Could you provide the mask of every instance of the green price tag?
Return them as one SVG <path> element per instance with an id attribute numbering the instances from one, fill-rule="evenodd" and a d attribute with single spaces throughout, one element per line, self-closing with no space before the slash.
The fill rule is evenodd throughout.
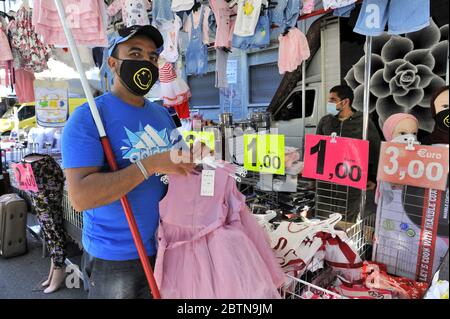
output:
<path id="1" fill-rule="evenodd" d="M 284 135 L 270 134 L 263 134 L 259 135 L 255 134 L 244 135 L 244 168 L 251 171 L 281 175 L 285 175 L 285 139 Z"/>
<path id="2" fill-rule="evenodd" d="M 184 131 L 182 135 L 183 135 L 183 140 L 188 144 L 192 144 L 196 141 L 199 141 L 204 143 L 211 151 L 215 151 L 215 137 L 214 132 L 194 131 Z"/>

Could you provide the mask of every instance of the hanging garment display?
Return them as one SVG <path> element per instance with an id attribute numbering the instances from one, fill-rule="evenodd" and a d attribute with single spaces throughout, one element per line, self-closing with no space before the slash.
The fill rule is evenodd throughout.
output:
<path id="1" fill-rule="evenodd" d="M 384 32 L 386 24 L 388 24 L 388 34 L 402 34 L 416 32 L 430 25 L 430 0 L 364 0 L 354 32 L 368 36 L 379 36 Z"/>
<path id="2" fill-rule="evenodd" d="M 35 101 L 34 88 L 33 84 L 35 79 L 34 74 L 25 70 L 21 69 L 14 69 L 15 79 L 15 90 L 19 103 L 29 103 Z"/>
<path id="3" fill-rule="evenodd" d="M 66 12 L 67 22 L 73 34 L 75 41 L 78 45 L 82 45 L 90 47 L 105 47 L 108 45 L 106 36 L 107 22 L 107 17 L 105 4 L 103 0 L 62 0 Z M 34 0 L 33 21 L 33 25 L 36 33 L 42 35 L 45 43 L 51 45 L 55 45 L 67 47 L 68 43 L 62 27 L 56 7 L 53 0 Z"/>
<path id="4" fill-rule="evenodd" d="M 351 14 L 352 10 L 357 6 L 355 4 L 351 4 L 349 5 L 344 7 L 338 8 L 333 11 L 333 15 L 339 17 L 344 17 L 349 18 Z"/>
<path id="5" fill-rule="evenodd" d="M 191 95 L 190 89 L 183 79 L 179 78 L 172 63 L 166 62 L 160 69 L 159 73 L 160 89 L 160 97 L 163 101 L 163 105 L 167 107 L 173 107 L 175 108 L 180 119 L 189 118 L 190 116 L 189 110 L 189 106 L 188 102 Z"/>
<path id="6" fill-rule="evenodd" d="M 238 8 L 236 22 L 234 29 L 234 34 L 238 36 L 245 37 L 252 36 L 254 35 L 256 26 L 258 22 L 261 11 L 262 4 L 262 0 L 238 0 Z"/>
<path id="7" fill-rule="evenodd" d="M 181 29 L 182 23 L 181 19 L 177 16 L 171 21 L 165 21 L 161 23 L 158 27 L 158 29 L 161 33 L 164 39 L 164 48 L 160 55 L 163 58 L 168 62 L 174 63 L 178 60 L 179 56 L 178 46 L 179 40 L 179 30 Z"/>
<path id="8" fill-rule="evenodd" d="M 50 47 L 44 44 L 34 30 L 32 23 L 32 13 L 31 9 L 22 6 L 16 14 L 16 19 L 11 21 L 9 25 L 9 31 L 11 34 L 11 46 L 17 50 L 13 54 L 19 54 L 19 65 L 15 68 L 21 68 L 28 71 L 38 73 L 48 69 L 47 62 L 50 57 L 51 49 Z"/>
<path id="9" fill-rule="evenodd" d="M 233 36 L 235 20 L 230 17 L 234 14 L 237 14 L 236 7 L 230 8 L 228 4 L 225 0 L 210 0 L 210 6 L 214 14 L 217 26 L 215 41 L 215 47 L 223 47 L 230 48 Z"/>
<path id="10" fill-rule="evenodd" d="M 193 8 L 194 4 L 195 4 L 195 0 L 172 0 L 172 3 L 171 8 L 173 12 L 176 12 L 187 11 Z"/>
<path id="11" fill-rule="evenodd" d="M 191 34 L 190 41 L 187 48 L 186 53 L 186 71 L 187 75 L 202 75 L 207 73 L 208 69 L 208 58 L 207 45 L 202 41 L 204 34 L 202 28 L 204 22 L 205 16 L 204 12 L 205 12 L 203 5 L 200 11 L 200 18 L 197 26 L 194 22 L 193 14 L 190 15 L 191 23 L 193 27 Z"/>
<path id="12" fill-rule="evenodd" d="M 36 103 L 35 107 L 36 111 L 36 118 L 37 124 L 43 127 L 64 127 L 69 116 L 68 94 L 69 88 L 68 82 L 58 81 L 53 81 L 37 80 L 34 82 Z"/>
<path id="13" fill-rule="evenodd" d="M 295 27 L 301 10 L 304 4 L 299 0 L 277 0 L 277 4 L 273 11 L 273 17 L 272 22 L 283 30 L 287 28 Z"/>
<path id="14" fill-rule="evenodd" d="M 0 71 L 4 70 L 5 86 L 10 86 L 10 75 L 11 75 L 13 55 L 10 46 L 8 38 L 6 34 L 6 22 L 4 23 L 3 19 L 0 18 Z M 1 75 L 0 78 L 0 84 L 3 84 L 1 80 Z"/>
<path id="15" fill-rule="evenodd" d="M 109 16 L 115 16 L 120 10 L 122 14 L 122 18 L 128 28 L 135 25 L 149 25 L 150 21 L 148 17 L 147 10 L 151 10 L 150 4 L 148 0 L 114 0 L 110 6 L 108 6 L 107 11 Z M 168 2 L 167 0 L 164 2 Z"/>
<path id="16" fill-rule="evenodd" d="M 303 0 L 303 7 L 302 14 L 308 14 L 314 11 L 315 5 L 315 1 L 313 0 Z"/>
<path id="17" fill-rule="evenodd" d="M 169 189 L 167 195 L 160 203 L 160 223 L 158 233 L 159 245 L 155 267 L 155 276 L 163 298 L 187 299 L 212 298 L 234 299 L 253 298 L 280 298 L 277 288 L 284 284 L 285 278 L 275 259 L 269 245 L 267 236 L 257 223 L 245 204 L 245 196 L 238 191 L 234 178 L 230 177 L 229 168 L 218 168 L 208 174 L 181 176 L 169 175 Z M 212 192 L 211 196 L 200 196 L 201 189 L 205 190 L 205 175 L 214 174 L 213 180 L 209 179 Z"/>
<path id="18" fill-rule="evenodd" d="M 331 9 L 335 9 L 345 7 L 355 3 L 358 0 L 322 0 L 324 9 L 327 10 L 331 8 Z"/>
<path id="19" fill-rule="evenodd" d="M 72 54 L 68 48 L 52 48 L 52 58 L 63 63 L 68 66 L 75 70 L 77 70 L 73 59 Z M 77 46 L 78 53 L 79 53 L 82 64 L 85 71 L 88 71 L 95 67 L 95 64 L 93 59 L 92 50 L 84 46 Z"/>
<path id="20" fill-rule="evenodd" d="M 222 48 L 216 48 L 216 76 L 215 87 L 218 88 L 227 88 L 228 86 L 227 71 L 227 67 L 229 52 L 225 50 Z"/>
<path id="21" fill-rule="evenodd" d="M 168 22 L 172 22 L 174 18 L 174 16 L 173 12 L 171 8 L 172 2 L 172 0 L 153 0 L 152 3 L 152 11 L 153 19 L 152 23 L 155 25 L 156 24 L 162 24 Z M 145 1 L 148 2 L 148 0 Z"/>
<path id="22" fill-rule="evenodd" d="M 64 175 L 62 170 L 56 161 L 51 156 L 38 154 L 29 154 L 21 161 L 24 163 L 29 163 L 32 167 L 33 172 L 39 192 L 35 193 L 31 193 L 32 202 L 36 212 L 37 218 L 43 232 L 46 244 L 50 253 L 50 256 L 56 268 L 61 268 L 65 266 L 66 249 L 66 238 L 63 226 L 63 211 L 62 204 L 64 185 Z"/>
<path id="23" fill-rule="evenodd" d="M 270 44 L 270 23 L 268 15 L 261 15 L 259 18 L 258 23 L 255 29 L 254 35 L 250 36 L 244 37 L 233 35 L 232 47 L 240 49 L 245 50 L 252 48 L 258 49 L 266 47 Z"/>
<path id="24" fill-rule="evenodd" d="M 296 70 L 300 66 L 302 62 L 310 57 L 310 51 L 307 39 L 305 35 L 297 28 L 293 28 L 289 30 L 288 35 L 280 35 L 279 38 L 280 45 L 279 48 L 279 57 L 278 61 L 279 71 L 280 74 L 284 74 L 286 72 L 292 72 Z"/>
<path id="25" fill-rule="evenodd" d="M 209 45 L 209 23 L 208 18 L 211 14 L 211 10 L 209 6 L 201 5 L 197 10 L 193 10 L 188 16 L 184 23 L 183 27 L 183 31 L 188 33 L 188 37 L 192 39 L 192 34 L 193 26 L 197 26 L 195 28 L 201 28 L 202 40 L 205 45 Z"/>

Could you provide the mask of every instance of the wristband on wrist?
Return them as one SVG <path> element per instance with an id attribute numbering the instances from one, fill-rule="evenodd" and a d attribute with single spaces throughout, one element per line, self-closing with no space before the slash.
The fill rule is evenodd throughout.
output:
<path id="1" fill-rule="evenodd" d="M 145 180 L 148 180 L 149 178 L 148 173 L 141 161 L 142 160 L 140 160 L 135 163 L 141 171 L 144 176 Z"/>

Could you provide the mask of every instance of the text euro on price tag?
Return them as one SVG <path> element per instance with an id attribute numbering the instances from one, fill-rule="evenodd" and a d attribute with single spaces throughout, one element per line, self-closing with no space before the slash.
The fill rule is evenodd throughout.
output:
<path id="1" fill-rule="evenodd" d="M 184 131 L 182 135 L 183 135 L 183 139 L 186 143 L 191 144 L 192 144 L 197 141 L 202 142 L 212 151 L 216 150 L 215 149 L 215 137 L 214 132 L 210 131 L 206 132 L 207 131 Z"/>
<path id="2" fill-rule="evenodd" d="M 317 135 L 306 135 L 305 144 L 305 148 L 303 177 L 326 181 L 341 185 L 365 190 L 367 186 L 368 172 L 369 142 L 364 140 Z"/>
<path id="3" fill-rule="evenodd" d="M 26 191 L 37 192 L 38 192 L 38 189 L 35 178 L 32 168 L 30 164 L 24 164 L 20 163 L 22 164 L 13 164 L 12 167 L 14 171 L 16 182 L 20 190 Z"/>
<path id="4" fill-rule="evenodd" d="M 430 188 L 440 190 L 445 190 L 447 186 L 448 175 L 449 151 L 449 147 L 440 147 L 415 145 L 413 150 L 408 150 L 406 144 L 399 143 L 383 142 L 381 146 L 377 178 L 382 181 L 403 185 L 407 185 L 425 188 Z"/>
<path id="5" fill-rule="evenodd" d="M 285 173 L 285 136 L 277 134 L 244 134 L 244 168 L 250 171 L 273 174 L 284 175 Z"/>

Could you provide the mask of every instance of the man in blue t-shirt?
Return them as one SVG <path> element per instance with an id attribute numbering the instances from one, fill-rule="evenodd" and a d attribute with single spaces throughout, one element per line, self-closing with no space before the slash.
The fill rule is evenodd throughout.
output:
<path id="1" fill-rule="evenodd" d="M 176 152 L 182 159 L 178 165 L 171 160 L 174 151 L 169 152 L 178 137 L 173 120 L 166 109 L 148 101 L 144 98 L 159 77 L 157 64 L 158 60 L 157 50 L 163 46 L 163 39 L 158 30 L 150 26 L 134 26 L 120 31 L 110 47 L 108 63 L 115 76 L 112 92 L 96 98 L 96 103 L 119 167 L 117 172 L 109 171 L 96 127 L 88 105 L 83 105 L 74 112 L 63 132 L 62 144 L 63 164 L 68 184 L 68 191 L 71 203 L 76 210 L 83 211 L 83 232 L 82 241 L 84 249 L 82 265 L 85 278 L 85 283 L 89 283 L 89 298 L 131 298 L 150 297 L 149 289 L 127 221 L 119 198 L 128 195 L 139 230 L 150 260 L 153 265 L 156 252 L 155 234 L 159 220 L 159 202 L 165 194 L 166 190 L 159 174 L 188 174 L 193 172 L 195 166 L 189 162 L 190 153 Z"/>

